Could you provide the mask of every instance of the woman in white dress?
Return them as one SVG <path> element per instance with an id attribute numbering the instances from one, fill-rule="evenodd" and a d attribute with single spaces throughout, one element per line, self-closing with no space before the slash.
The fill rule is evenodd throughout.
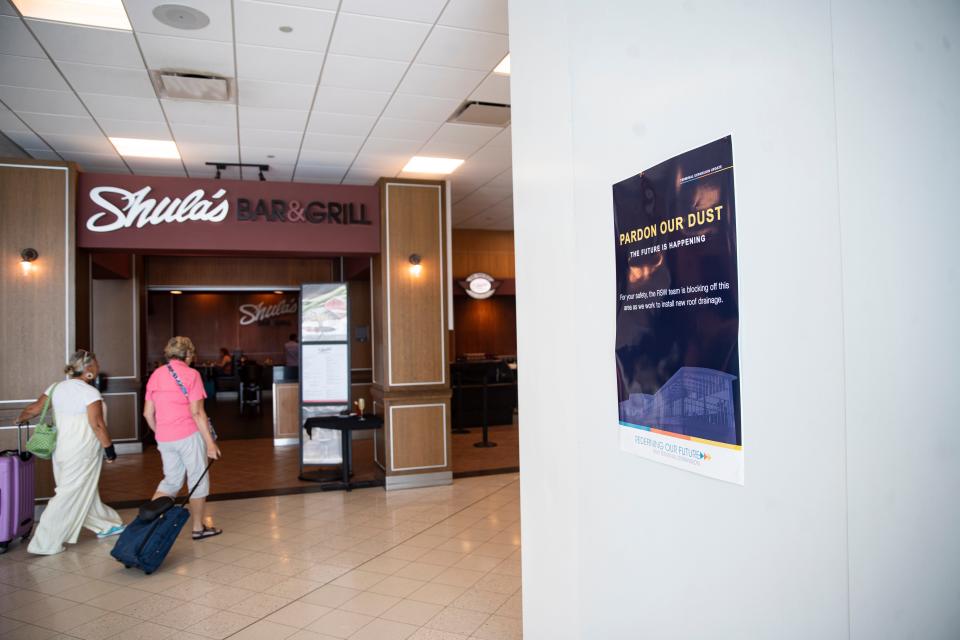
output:
<path id="1" fill-rule="evenodd" d="M 56 418 L 57 440 L 52 459 L 56 487 L 54 496 L 43 513 L 28 547 L 30 554 L 51 555 L 64 551 L 64 543 L 76 544 L 81 528 L 86 527 L 101 537 L 119 534 L 123 529 L 122 521 L 116 511 L 101 502 L 98 489 L 99 478 L 104 456 L 110 463 L 116 459 L 116 454 L 106 427 L 101 393 L 92 384 L 100 370 L 94 354 L 82 349 L 73 354 L 65 369 L 68 379 L 52 385 L 33 403 L 23 410 L 18 420 L 24 422 L 39 415 L 48 396 Z"/>

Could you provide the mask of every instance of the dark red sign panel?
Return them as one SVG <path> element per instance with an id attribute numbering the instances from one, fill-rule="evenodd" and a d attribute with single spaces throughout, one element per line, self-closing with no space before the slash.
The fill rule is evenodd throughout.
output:
<path id="1" fill-rule="evenodd" d="M 215 180 L 80 173 L 77 192 L 78 247 L 92 249 L 114 249 L 163 252 L 205 252 L 316 255 L 371 255 L 380 252 L 380 221 L 378 188 L 373 186 L 327 185 L 304 183 Z"/>

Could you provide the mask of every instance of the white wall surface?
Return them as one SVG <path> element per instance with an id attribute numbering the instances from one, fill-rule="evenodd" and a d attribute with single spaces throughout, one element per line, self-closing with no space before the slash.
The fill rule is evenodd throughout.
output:
<path id="1" fill-rule="evenodd" d="M 960 147 L 957 124 L 957 3 L 775 2 L 513 0 L 510 6 L 519 353 L 524 373 L 520 388 L 525 638 L 957 638 L 960 531 L 955 507 L 960 475 L 948 461 L 957 449 L 957 305 L 956 264 L 948 261 L 959 218 L 950 209 Z M 635 457 L 619 451 L 614 356 L 615 290 L 611 185 L 669 157 L 729 134 L 733 135 L 738 234 L 745 487 L 721 483 Z M 929 230 L 906 232 L 912 217 Z"/>
<path id="2" fill-rule="evenodd" d="M 960 267 L 960 213 L 956 210 L 960 147 L 960 2 L 948 1 L 915 3 L 837 2 L 834 6 L 834 28 L 846 349 L 851 603 L 851 630 L 854 638 L 960 638 L 960 375 Z"/>

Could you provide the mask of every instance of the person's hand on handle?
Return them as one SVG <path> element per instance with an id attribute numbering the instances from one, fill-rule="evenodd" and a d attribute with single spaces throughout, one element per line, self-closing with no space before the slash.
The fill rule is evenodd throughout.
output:
<path id="1" fill-rule="evenodd" d="M 206 448 L 207 452 L 207 457 L 213 460 L 219 460 L 222 454 L 218 446 L 214 443 L 208 443 Z"/>

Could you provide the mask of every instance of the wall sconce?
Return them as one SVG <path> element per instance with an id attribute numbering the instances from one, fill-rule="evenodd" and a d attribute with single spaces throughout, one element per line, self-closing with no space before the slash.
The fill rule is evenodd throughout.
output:
<path id="1" fill-rule="evenodd" d="M 33 263 L 39 256 L 38 252 L 32 248 L 27 248 L 22 250 L 20 254 L 21 258 L 21 266 L 25 274 L 26 273 L 30 273 L 33 267 Z"/>
<path id="2" fill-rule="evenodd" d="M 181 295 L 183 291 L 179 290 L 172 290 L 170 291 L 171 295 Z"/>
<path id="3" fill-rule="evenodd" d="M 421 257 L 417 254 L 411 254 L 409 257 L 410 267 L 409 267 L 411 275 L 415 276 L 419 276 L 422 270 Z"/>

